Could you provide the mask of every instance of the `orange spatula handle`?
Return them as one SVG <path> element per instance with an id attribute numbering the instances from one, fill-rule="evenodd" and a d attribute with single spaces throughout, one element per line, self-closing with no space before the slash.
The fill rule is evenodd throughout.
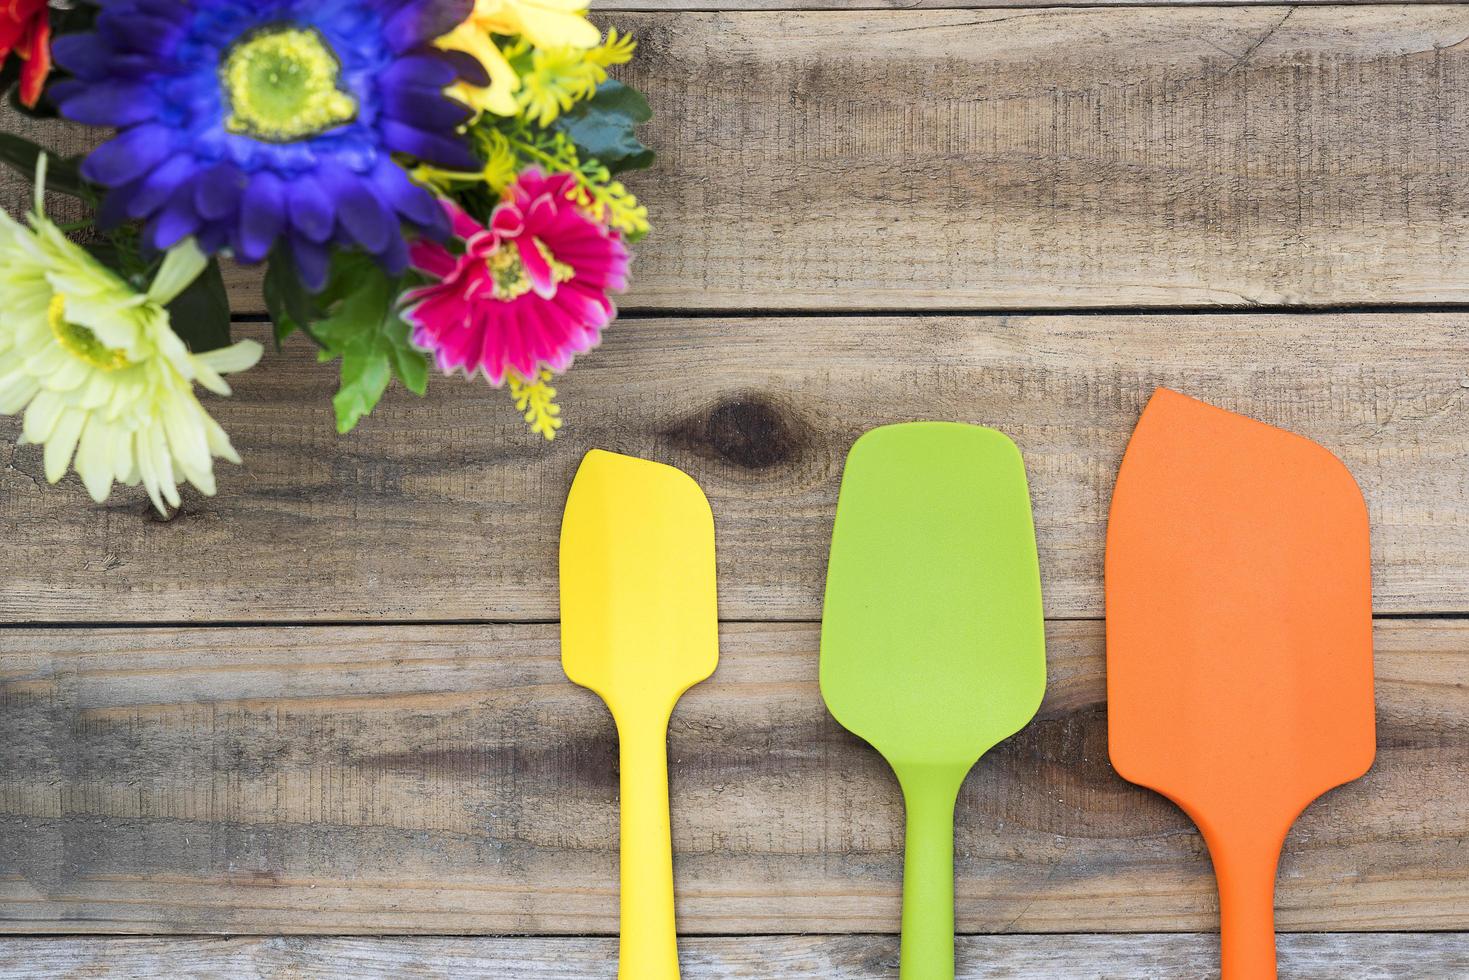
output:
<path id="1" fill-rule="evenodd" d="M 953 980 L 955 973 L 954 946 L 954 815 L 957 793 L 966 773 L 948 768 L 914 768 L 899 771 L 906 806 L 906 833 L 900 957 L 900 980 Z"/>
<path id="2" fill-rule="evenodd" d="M 667 760 L 667 715 L 655 712 L 618 720 L 621 779 L 620 909 L 621 931 L 618 977 L 622 980 L 679 980 L 675 918 Z"/>
<path id="3" fill-rule="evenodd" d="M 1218 883 L 1221 921 L 1221 980 L 1277 980 L 1274 922 L 1274 887 L 1282 839 L 1240 840 L 1221 840 L 1216 837 L 1209 844 Z"/>

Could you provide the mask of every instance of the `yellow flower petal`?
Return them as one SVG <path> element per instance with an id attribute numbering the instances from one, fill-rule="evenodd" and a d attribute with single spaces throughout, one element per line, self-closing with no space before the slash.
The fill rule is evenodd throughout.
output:
<path id="1" fill-rule="evenodd" d="M 520 84 L 519 76 L 510 65 L 487 31 L 469 20 L 435 42 L 440 49 L 461 51 L 475 58 L 485 69 L 490 78 L 489 87 L 479 87 L 460 82 L 446 90 L 449 94 L 479 112 L 489 112 L 500 115 L 513 115 L 518 110 L 515 94 Z"/>

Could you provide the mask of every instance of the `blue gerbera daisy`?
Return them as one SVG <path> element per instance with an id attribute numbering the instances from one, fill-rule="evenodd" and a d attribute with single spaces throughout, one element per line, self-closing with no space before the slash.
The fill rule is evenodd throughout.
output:
<path id="1" fill-rule="evenodd" d="M 113 0 L 104 4 L 93 32 L 65 36 L 54 42 L 55 59 L 76 77 L 54 85 L 53 96 L 64 116 L 80 123 L 117 127 L 121 133 L 92 152 L 82 166 L 86 178 L 109 189 L 99 217 L 103 224 L 142 219 L 145 244 L 160 251 L 193 234 L 206 253 L 229 247 L 244 264 L 261 261 L 278 241 L 288 245 L 303 279 L 314 290 L 324 285 L 331 248 L 359 246 L 395 273 L 407 266 L 405 231 L 443 233 L 444 213 L 429 192 L 411 180 L 392 154 L 403 154 L 450 169 L 477 170 L 480 166 L 456 132 L 471 110 L 444 95 L 444 88 L 462 77 L 480 84 L 473 61 L 436 49 L 429 43 L 464 19 L 472 0 Z"/>

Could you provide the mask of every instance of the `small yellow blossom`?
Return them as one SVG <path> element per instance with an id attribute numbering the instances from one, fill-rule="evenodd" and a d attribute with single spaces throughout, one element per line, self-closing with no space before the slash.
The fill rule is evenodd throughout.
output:
<path id="1" fill-rule="evenodd" d="M 550 370 L 542 369 L 534 382 L 527 382 L 513 371 L 508 371 L 506 377 L 510 394 L 532 432 L 541 435 L 548 441 L 553 440 L 564 422 L 560 417 L 560 406 L 555 403 L 556 389 L 548 384 L 554 378 Z"/>
<path id="2" fill-rule="evenodd" d="M 591 48 L 566 47 L 534 50 L 529 71 L 522 77 L 517 102 L 524 109 L 527 118 L 542 126 L 548 126 L 561 114 L 578 101 L 592 97 L 601 83 L 608 79 L 607 67 L 629 62 L 637 44 L 628 36 L 619 36 L 615 30 L 610 30 L 606 41 Z"/>

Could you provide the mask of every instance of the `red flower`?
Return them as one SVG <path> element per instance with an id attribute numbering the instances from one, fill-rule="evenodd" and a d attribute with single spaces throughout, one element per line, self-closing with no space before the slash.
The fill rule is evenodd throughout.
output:
<path id="1" fill-rule="evenodd" d="M 4 62 L 13 52 L 24 61 L 21 73 L 21 99 L 26 106 L 32 107 L 37 103 L 51 66 L 49 45 L 50 29 L 46 0 L 0 0 L 0 63 Z"/>

